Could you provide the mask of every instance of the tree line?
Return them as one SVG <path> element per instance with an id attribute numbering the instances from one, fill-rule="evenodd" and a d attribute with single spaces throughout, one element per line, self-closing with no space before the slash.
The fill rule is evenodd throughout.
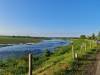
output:
<path id="1" fill-rule="evenodd" d="M 100 40 L 100 32 L 96 35 L 95 33 L 91 33 L 93 34 L 88 36 L 86 35 L 80 35 L 80 38 L 83 39 L 87 39 L 96 40 Z"/>

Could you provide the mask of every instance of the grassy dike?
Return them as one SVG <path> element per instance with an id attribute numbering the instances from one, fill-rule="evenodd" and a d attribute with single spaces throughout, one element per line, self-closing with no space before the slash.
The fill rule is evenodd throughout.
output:
<path id="1" fill-rule="evenodd" d="M 70 75 L 71 72 L 72 75 L 74 74 L 72 74 L 73 72 L 72 73 L 73 66 L 73 62 L 74 64 L 75 60 L 73 60 L 72 55 L 71 45 L 67 46 L 58 48 L 54 54 L 50 56 L 48 60 L 44 61 L 41 66 L 42 67 L 37 68 L 39 69 L 33 70 L 33 75 Z M 86 40 L 80 39 L 72 39 L 75 53 L 77 53 L 79 58 L 85 57 L 83 56 L 90 52 L 92 52 L 92 49 L 96 47 L 96 42 L 92 40 L 90 40 L 84 39 Z M 87 46 L 84 45 L 85 43 L 86 45 Z M 69 72 L 70 70 L 70 73 Z"/>
<path id="2" fill-rule="evenodd" d="M 7 36 L 0 36 L 0 44 L 14 44 L 27 43 L 34 43 L 42 41 L 40 40 L 42 39 L 38 39 L 30 37 L 19 37 Z"/>

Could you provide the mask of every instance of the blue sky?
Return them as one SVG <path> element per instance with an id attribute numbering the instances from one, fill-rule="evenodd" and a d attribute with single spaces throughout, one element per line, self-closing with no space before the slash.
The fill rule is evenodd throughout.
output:
<path id="1" fill-rule="evenodd" d="M 0 35 L 24 35 L 41 36 L 78 36 L 81 34 L 87 34 L 96 33 L 100 31 L 100 1 L 98 0 L 0 0 Z"/>

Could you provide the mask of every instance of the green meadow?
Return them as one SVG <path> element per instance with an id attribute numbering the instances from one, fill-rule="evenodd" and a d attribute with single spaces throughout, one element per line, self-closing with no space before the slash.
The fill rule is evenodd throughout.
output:
<path id="1" fill-rule="evenodd" d="M 42 39 L 38 38 L 40 39 L 30 37 L 26 37 L 22 36 L 23 37 L 19 36 L 18 37 L 12 36 L 0 36 L 0 44 L 13 44 L 26 43 L 35 43 L 40 41 Z"/>

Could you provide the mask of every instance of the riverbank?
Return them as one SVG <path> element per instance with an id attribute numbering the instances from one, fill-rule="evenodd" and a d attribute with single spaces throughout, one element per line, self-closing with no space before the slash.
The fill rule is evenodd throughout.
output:
<path id="1" fill-rule="evenodd" d="M 41 66 L 43 62 L 48 60 L 50 56 L 54 53 L 51 52 L 54 52 L 49 50 L 52 50 L 53 47 L 55 51 L 56 47 L 58 49 L 62 48 L 61 49 L 63 48 L 61 47 L 69 44 L 69 42 L 61 40 L 46 40 L 44 41 L 42 42 L 44 43 L 38 43 L 35 45 L 27 45 L 27 47 L 30 47 L 31 46 L 30 50 L 33 50 L 31 49 L 36 50 L 34 49 L 35 47 L 38 52 L 38 49 L 36 48 L 40 48 L 40 47 L 44 49 L 44 48 L 47 50 L 43 50 L 43 55 L 39 56 L 35 56 L 33 53 L 32 57 L 33 55 L 32 60 L 35 61 L 31 64 L 35 67 L 32 68 L 35 70 L 38 68 L 40 68 L 40 64 Z M 0 67 L 1 69 L 0 74 L 5 75 L 9 73 L 11 74 L 9 75 L 17 75 L 24 74 L 25 75 L 25 72 L 26 74 L 28 70 L 26 70 L 28 67 L 28 54 L 26 54 L 20 58 L 16 59 L 18 58 L 14 58 L 14 56 L 13 57 L 6 60 L 0 60 Z M 16 49 L 22 51 L 30 48 L 26 48 L 24 49 L 23 45 L 20 46 L 23 48 L 19 49 L 18 48 L 18 46 L 14 48 L 9 47 L 5 47 L 9 49 L 7 49 L 5 51 L 7 50 L 7 52 L 11 54 L 16 55 L 12 53 L 12 52 L 18 53 L 14 51 L 16 50 Z M 18 57 L 20 56 L 18 55 L 22 52 L 19 52 L 17 56 Z M 11 53 L 10 52 L 8 52 L 10 50 L 12 50 Z M 4 51 L 4 50 L 2 50 L 4 48 L 1 48 L 1 50 Z M 7 54 L 4 55 L 3 53 L 3 56 L 6 56 Z M 63 52 L 62 50 L 61 54 Z M 58 50 L 55 52 L 56 53 Z M 25 44 L 24 46 L 26 46 Z M 59 54 L 58 52 L 57 54 Z"/>
<path id="2" fill-rule="evenodd" d="M 5 36 L 1 37 L 0 35 L 0 44 L 19 44 L 23 43 L 21 44 L 30 43 L 36 43 L 41 41 L 43 39 L 40 38 L 36 39 L 38 38 L 26 37 L 14 37 L 8 36 L 10 37 Z"/>
<path id="3" fill-rule="evenodd" d="M 42 64 L 42 66 L 35 71 L 36 70 L 33 70 L 33 74 L 38 75 L 70 75 L 69 71 L 68 70 L 72 71 L 70 70 L 74 67 L 72 66 L 74 62 L 72 56 L 73 58 L 71 47 L 71 45 L 63 47 L 62 47 L 57 50 L 57 52 L 53 53 L 55 54 L 50 57 L 49 58 L 49 59 Z M 83 39 L 72 39 L 75 53 L 79 54 L 78 55 L 78 57 L 82 57 L 87 53 L 92 51 L 92 47 L 93 49 L 96 45 L 95 41 L 86 39 L 85 40 Z M 92 46 L 90 49 L 90 41 Z M 75 74 L 72 72 L 71 72 L 71 75 Z M 86 48 L 84 44 L 84 42 L 86 44 Z"/>
<path id="4" fill-rule="evenodd" d="M 51 52 L 47 50 L 46 49 L 41 57 L 35 57 L 34 54 L 32 58 L 33 62 L 32 64 L 33 70 L 33 74 L 36 75 L 68 75 L 66 74 L 71 75 L 69 74 L 69 70 L 71 71 L 73 63 L 74 62 L 72 56 L 72 45 L 67 45 L 69 46 L 64 46 L 56 48 L 54 52 Z M 23 58 L 16 60 L 18 59 L 10 59 L 6 61 L 2 62 L 1 63 L 0 67 L 4 66 L 3 67 L 4 69 L 1 73 L 3 74 L 1 75 L 6 75 L 3 73 L 10 73 L 10 75 L 17 75 L 22 74 L 27 75 L 28 71 L 28 56 L 24 56 L 26 57 L 21 57 Z M 94 41 L 92 40 L 85 39 L 87 40 L 81 39 L 72 39 L 75 52 L 75 54 L 76 52 L 81 59 L 86 53 L 93 51 L 92 50 L 96 45 Z M 90 43 L 91 41 L 92 48 L 90 48 Z M 84 43 L 86 44 L 86 49 L 84 44 Z"/>

